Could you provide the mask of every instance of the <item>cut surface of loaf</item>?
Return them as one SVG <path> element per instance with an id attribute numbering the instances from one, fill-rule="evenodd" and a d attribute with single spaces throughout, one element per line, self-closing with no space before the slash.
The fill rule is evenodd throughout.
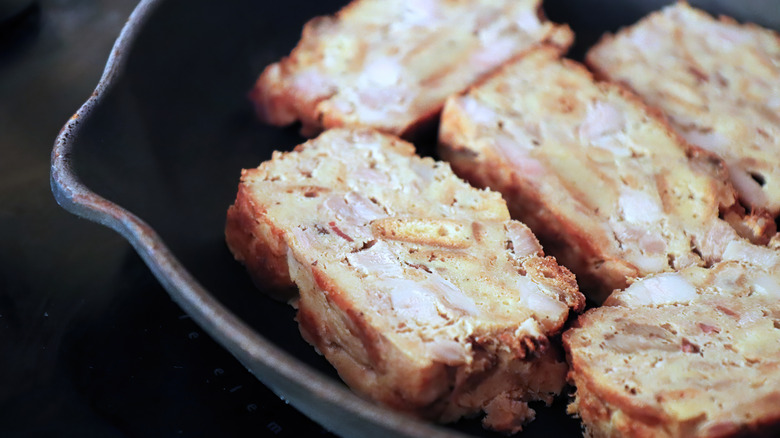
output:
<path id="1" fill-rule="evenodd" d="M 572 43 L 573 35 L 570 29 L 545 20 L 541 11 L 541 0 L 354 0 L 335 15 L 315 18 L 305 26 L 301 39 L 290 55 L 269 66 L 263 71 L 250 95 L 261 118 L 269 123 L 282 126 L 301 121 L 303 134 L 312 135 L 326 128 L 345 126 L 371 127 L 392 134 L 407 135 L 437 116 L 447 96 L 460 91 L 507 60 L 540 42 L 550 42 L 566 48 Z"/>
<path id="2" fill-rule="evenodd" d="M 728 163 L 731 179 L 743 202 L 754 209 L 766 210 L 773 216 L 780 214 L 780 85 L 780 38 L 776 32 L 750 24 L 742 25 L 729 18 L 715 19 L 705 12 L 693 8 L 685 2 L 678 2 L 613 35 L 607 35 L 587 54 L 586 61 L 600 76 L 625 84 L 642 96 L 650 105 L 660 108 L 667 114 L 672 126 L 690 142 L 716 153 Z"/>
<path id="3" fill-rule="evenodd" d="M 775 260 L 769 269 L 743 262 L 731 261 L 722 262 L 709 269 L 693 267 L 674 273 L 659 274 L 637 282 L 625 290 L 612 295 L 602 307 L 587 312 L 562 336 L 571 367 L 568 379 L 577 387 L 575 399 L 568 409 L 580 417 L 591 437 L 690 437 L 777 436 L 780 431 L 780 277 L 778 273 L 778 251 L 768 255 L 769 248 L 754 248 Z"/>
<path id="4" fill-rule="evenodd" d="M 633 278 L 719 261 L 728 242 L 739 237 L 727 223 L 718 219 L 719 210 L 733 205 L 735 196 L 719 159 L 704 151 L 690 146 L 629 92 L 613 84 L 595 82 L 583 65 L 559 58 L 560 50 L 546 46 L 523 55 L 462 95 L 450 97 L 443 112 L 439 139 L 441 156 L 450 162 L 456 173 L 479 186 L 501 191 L 514 217 L 529 225 L 548 251 L 576 274 L 582 291 L 598 303 L 615 289 L 624 289 Z"/>
<path id="5" fill-rule="evenodd" d="M 348 385 L 361 394 L 402 411 L 445 422 L 486 410 L 485 425 L 498 430 L 516 431 L 535 415 L 526 402 L 536 400 L 550 401 L 565 385 L 566 364 L 547 337 L 560 332 L 570 310 L 580 311 L 585 304 L 572 274 L 544 255 L 536 238 L 525 225 L 511 219 L 500 194 L 476 189 L 456 177 L 447 164 L 417 156 L 412 145 L 395 137 L 371 131 L 337 129 L 328 131 L 288 153 L 278 153 L 258 168 L 243 171 L 236 202 L 227 212 L 226 239 L 236 258 L 244 263 L 259 284 L 298 285 L 298 295 L 286 296 L 298 309 L 297 318 L 302 334 L 331 362 Z"/>

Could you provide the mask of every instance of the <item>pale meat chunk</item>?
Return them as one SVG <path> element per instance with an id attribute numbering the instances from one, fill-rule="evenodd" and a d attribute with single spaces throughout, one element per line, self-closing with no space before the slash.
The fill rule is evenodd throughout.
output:
<path id="1" fill-rule="evenodd" d="M 288 57 L 267 67 L 258 80 L 250 95 L 262 120 L 281 126 L 301 121 L 303 134 L 312 135 L 326 128 L 345 126 L 369 127 L 398 135 L 408 134 L 438 115 L 446 97 L 463 89 L 511 58 L 541 42 L 553 43 L 565 50 L 573 41 L 571 29 L 546 21 L 541 11 L 541 0 L 355 0 L 335 15 L 315 18 L 305 26 L 301 40 Z"/>
<path id="2" fill-rule="evenodd" d="M 705 265 L 722 260 L 726 242 L 740 238 L 732 227 L 718 218 L 719 211 L 732 207 L 736 199 L 720 160 L 705 151 L 690 146 L 632 94 L 616 85 L 595 82 L 586 69 L 573 61 L 559 59 L 557 48 L 541 48 L 522 56 L 464 94 L 449 99 L 443 112 L 439 139 L 441 155 L 451 163 L 455 172 L 473 183 L 502 192 L 514 217 L 526 223 L 541 240 L 546 250 L 576 274 L 583 292 L 598 303 L 615 289 L 623 289 L 634 279 L 654 273 L 678 270 L 688 266 Z"/>
<path id="3" fill-rule="evenodd" d="M 780 214 L 780 85 L 780 39 L 777 33 L 751 24 L 741 25 L 729 18 L 716 19 L 684 2 L 678 2 L 613 35 L 607 35 L 587 55 L 587 64 L 602 77 L 625 84 L 634 90 L 650 104 L 664 111 L 675 129 L 690 142 L 715 153 L 724 159 L 728 165 L 731 179 L 743 203 L 759 212 L 765 209 L 772 217 Z"/>
<path id="4" fill-rule="evenodd" d="M 671 438 L 757 436 L 777 436 L 780 431 L 780 277 L 777 263 L 767 268 L 742 262 L 724 261 L 709 269 L 693 267 L 674 273 L 659 274 L 639 281 L 624 291 L 613 294 L 602 307 L 588 311 L 562 336 L 571 367 L 568 380 L 577 387 L 575 398 L 568 410 L 581 418 L 590 437 L 626 437 L 633 436 Z"/>
<path id="5" fill-rule="evenodd" d="M 513 433 L 534 416 L 527 403 L 538 399 L 549 403 L 565 384 L 566 364 L 548 338 L 560 332 L 570 311 L 580 311 L 585 304 L 572 274 L 545 254 L 528 227 L 512 219 L 500 194 L 473 188 L 454 175 L 447 164 L 415 155 L 414 146 L 395 137 L 370 131 L 330 130 L 288 153 L 279 153 L 256 169 L 243 171 L 236 202 L 228 211 L 226 234 L 228 245 L 239 261 L 244 262 L 259 285 L 298 286 L 298 294 L 277 296 L 290 300 L 297 308 L 301 333 L 332 363 L 346 383 L 357 392 L 386 405 L 420 416 L 445 422 L 486 411 L 486 426 Z"/>

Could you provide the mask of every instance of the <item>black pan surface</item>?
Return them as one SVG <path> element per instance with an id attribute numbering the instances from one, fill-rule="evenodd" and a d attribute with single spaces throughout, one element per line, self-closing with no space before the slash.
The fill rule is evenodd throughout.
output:
<path id="1" fill-rule="evenodd" d="M 463 433 L 481 436 L 500 436 L 482 430 L 477 420 L 467 420 L 444 428 L 414 421 L 364 402 L 347 390 L 328 363 L 301 339 L 292 309 L 259 293 L 224 244 L 223 230 L 226 210 L 234 198 L 241 169 L 256 167 L 276 150 L 288 150 L 303 141 L 295 127 L 280 129 L 258 123 L 245 95 L 264 66 L 288 53 L 298 39 L 303 23 L 314 16 L 334 12 L 346 2 L 293 0 L 282 2 L 247 0 L 224 2 L 202 0 L 141 1 L 120 37 L 96 92 L 63 129 L 53 152 L 52 183 L 56 198 L 67 209 L 117 230 L 131 242 L 176 302 L 206 330 L 268 386 L 324 426 L 338 434 L 353 436 L 454 436 Z M 570 56 L 576 59 L 603 33 L 630 24 L 668 1 L 608 1 L 547 0 L 544 10 L 553 21 L 571 24 L 578 41 Z M 562 397 L 551 407 L 538 407 L 538 416 L 522 436 L 581 436 L 580 423 L 565 414 L 566 398 Z M 709 2 L 691 2 L 713 13 L 724 13 L 777 28 L 780 14 L 773 2 Z M 421 144 L 420 151 L 431 151 L 430 145 Z"/>

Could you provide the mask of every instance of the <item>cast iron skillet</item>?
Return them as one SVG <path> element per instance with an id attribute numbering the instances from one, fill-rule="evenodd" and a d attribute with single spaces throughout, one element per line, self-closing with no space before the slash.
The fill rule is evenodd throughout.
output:
<path id="1" fill-rule="evenodd" d="M 68 211 L 116 230 L 130 242 L 174 300 L 211 335 L 272 390 L 331 431 L 346 436 L 453 437 L 467 434 L 495 436 L 481 429 L 477 420 L 466 420 L 450 426 L 437 426 L 411 419 L 362 400 L 346 388 L 329 365 L 300 338 L 292 309 L 261 295 L 225 247 L 223 232 L 226 209 L 234 198 L 241 168 L 252 168 L 269 158 L 273 149 L 288 150 L 302 141 L 295 128 L 281 129 L 265 126 L 256 121 L 245 95 L 264 66 L 289 52 L 298 38 L 304 22 L 314 16 L 336 11 L 345 1 L 283 1 L 237 0 L 230 2 L 199 0 L 141 0 L 116 42 L 95 92 L 65 125 L 56 140 L 52 154 L 51 183 L 56 200 Z M 544 7 L 551 20 L 572 25 L 579 39 L 570 56 L 578 57 L 602 32 L 630 24 L 668 1 L 658 0 L 547 0 Z M 772 0 L 748 0 L 735 5 L 716 0 L 693 3 L 715 13 L 722 13 L 780 28 L 780 12 Z M 564 396 L 550 408 L 536 406 L 538 417 L 526 430 L 523 436 L 579 436 L 580 424 L 566 415 Z M 421 151 L 432 150 L 431 145 L 418 145 Z"/>

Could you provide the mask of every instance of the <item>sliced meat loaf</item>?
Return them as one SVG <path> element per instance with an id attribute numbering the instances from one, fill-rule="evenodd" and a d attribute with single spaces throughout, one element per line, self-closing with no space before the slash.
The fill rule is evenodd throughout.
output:
<path id="1" fill-rule="evenodd" d="M 773 216 L 780 214 L 780 85 L 780 38 L 776 32 L 750 24 L 742 25 L 727 17 L 716 18 L 683 2 L 678 2 L 613 35 L 607 35 L 586 55 L 587 64 L 602 77 L 625 84 L 642 96 L 649 104 L 664 110 L 674 128 L 689 141 L 717 154 L 728 163 L 731 179 L 743 203 L 757 210 L 766 210 Z"/>
<path id="2" fill-rule="evenodd" d="M 541 12 L 541 0 L 456 0 L 355 0 L 334 15 L 315 18 L 305 26 L 301 40 L 288 56 L 264 69 L 250 95 L 261 119 L 280 127 L 301 121 L 303 134 L 312 135 L 326 128 L 346 126 L 371 127 L 388 133 L 406 135 L 437 116 L 447 96 L 463 90 L 470 84 L 514 56 L 541 42 L 555 43 L 564 51 L 573 41 L 571 29 L 548 22 Z"/>
<path id="3" fill-rule="evenodd" d="M 659 274 L 634 283 L 626 290 L 613 294 L 602 307 L 587 312 L 562 336 L 570 364 L 569 380 L 578 388 L 569 412 L 582 418 L 588 435 L 594 437 L 697 437 L 778 436 L 780 432 L 780 282 L 779 269 L 780 253 L 768 248 L 755 246 L 749 252 L 766 263 L 756 264 L 733 261 L 722 262 L 709 269 L 693 267 L 674 273 Z"/>
<path id="4" fill-rule="evenodd" d="M 500 194 L 476 189 L 456 177 L 447 164 L 416 156 L 412 144 L 374 131 L 330 130 L 288 153 L 279 153 L 256 169 L 243 171 L 236 202 L 228 211 L 226 234 L 228 245 L 238 260 L 245 263 L 258 284 L 297 285 L 299 294 L 287 297 L 298 310 L 297 318 L 303 336 L 331 362 L 348 385 L 361 394 L 402 411 L 445 422 L 486 410 L 485 425 L 498 430 L 514 432 L 535 415 L 526 403 L 533 400 L 550 401 L 565 385 L 566 364 L 548 337 L 560 332 L 570 310 L 580 311 L 585 304 L 572 274 L 544 255 L 536 238 L 526 226 L 511 219 Z"/>
<path id="5" fill-rule="evenodd" d="M 443 112 L 439 139 L 441 156 L 450 161 L 455 172 L 476 185 L 497 190 L 503 194 L 514 217 L 527 224 L 541 240 L 546 250 L 576 274 L 583 292 L 598 303 L 614 290 L 625 288 L 635 277 L 719 261 L 728 241 L 739 239 L 735 231 L 718 217 L 720 210 L 728 210 L 736 200 L 721 161 L 711 154 L 685 143 L 659 116 L 622 87 L 607 83 L 597 83 L 582 65 L 560 58 L 558 49 L 543 47 L 520 57 L 462 95 L 450 97 Z"/>

